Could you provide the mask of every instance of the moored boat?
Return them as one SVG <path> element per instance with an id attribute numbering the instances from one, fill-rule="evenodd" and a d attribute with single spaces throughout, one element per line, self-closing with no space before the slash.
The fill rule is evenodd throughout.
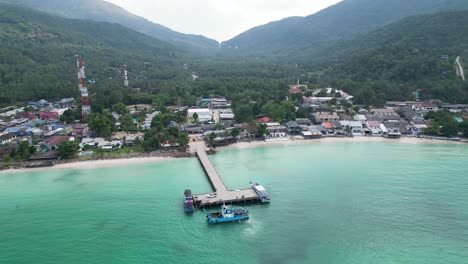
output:
<path id="1" fill-rule="evenodd" d="M 186 189 L 184 193 L 184 208 L 185 212 L 195 212 L 194 201 L 192 193 L 190 189 Z"/>
<path id="2" fill-rule="evenodd" d="M 232 208 L 229 206 L 223 205 L 220 212 L 210 213 L 206 215 L 207 220 L 209 224 L 213 224 L 231 222 L 240 221 L 249 219 L 248 211 L 242 208 Z"/>
<path id="3" fill-rule="evenodd" d="M 263 203 L 270 202 L 270 197 L 268 193 L 264 187 L 258 183 L 251 182 L 251 188 L 256 192 L 259 197 L 261 202 Z"/>

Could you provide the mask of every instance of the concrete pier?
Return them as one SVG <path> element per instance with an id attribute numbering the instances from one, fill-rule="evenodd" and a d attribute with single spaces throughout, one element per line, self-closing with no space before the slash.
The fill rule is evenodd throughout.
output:
<path id="1" fill-rule="evenodd" d="M 212 186 L 214 191 L 217 195 L 213 198 L 208 198 L 208 193 L 198 194 L 194 195 L 194 199 L 195 203 L 198 207 L 204 207 L 209 206 L 220 205 L 224 203 L 228 204 L 246 202 L 252 202 L 259 201 L 258 195 L 250 188 L 238 190 L 229 190 L 218 173 L 209 159 L 207 154 L 204 148 L 199 147 L 196 151 L 196 155 L 208 178 Z"/>

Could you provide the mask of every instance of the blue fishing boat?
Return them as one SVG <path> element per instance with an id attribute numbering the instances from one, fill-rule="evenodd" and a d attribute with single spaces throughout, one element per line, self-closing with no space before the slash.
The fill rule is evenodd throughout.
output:
<path id="1" fill-rule="evenodd" d="M 206 216 L 207 220 L 209 224 L 213 224 L 231 222 L 240 221 L 249 219 L 248 211 L 244 209 L 240 208 L 232 208 L 229 206 L 223 205 L 220 212 L 210 213 Z"/>

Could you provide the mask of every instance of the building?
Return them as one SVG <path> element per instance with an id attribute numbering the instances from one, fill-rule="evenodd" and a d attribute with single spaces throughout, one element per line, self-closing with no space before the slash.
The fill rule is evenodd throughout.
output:
<path id="1" fill-rule="evenodd" d="M 208 122 L 212 120 L 214 118 L 210 109 L 205 108 L 203 109 L 188 109 L 187 113 L 187 117 L 189 118 L 193 118 L 193 115 L 196 113 L 198 116 L 198 121 L 201 122 Z"/>
<path id="2" fill-rule="evenodd" d="M 58 146 L 63 143 L 74 140 L 74 138 L 69 136 L 53 136 L 43 140 L 42 142 L 46 147 L 49 150 L 53 150 L 58 149 Z"/>
<path id="3" fill-rule="evenodd" d="M 230 107 L 230 105 L 227 99 L 225 98 L 211 98 L 211 108 L 216 109 L 222 109 Z"/>
<path id="4" fill-rule="evenodd" d="M 325 130 L 327 135 L 335 135 L 335 131 L 334 126 L 332 122 L 324 122 L 322 125 Z"/>
<path id="5" fill-rule="evenodd" d="M 338 115 L 334 113 L 333 114 L 327 113 L 319 113 L 315 115 L 315 118 L 317 122 L 322 122 L 335 121 L 339 121 L 339 119 L 340 119 Z"/>
<path id="6" fill-rule="evenodd" d="M 235 116 L 232 110 L 233 109 L 226 109 L 224 110 L 220 110 L 220 112 L 219 116 L 221 120 L 233 120 Z"/>
<path id="7" fill-rule="evenodd" d="M 16 139 L 17 138 L 16 133 L 5 133 L 7 134 L 0 135 L 0 144 L 2 144 L 2 145 L 12 141 Z"/>
<path id="8" fill-rule="evenodd" d="M 298 118 L 294 121 L 299 125 L 303 125 L 310 126 L 312 123 L 310 119 L 306 118 Z"/>
<path id="9" fill-rule="evenodd" d="M 370 114 L 375 115 L 380 117 L 390 115 L 397 115 L 394 109 L 390 108 L 384 108 L 382 109 L 370 109 Z"/>
<path id="10" fill-rule="evenodd" d="M 378 121 L 367 121 L 366 124 L 367 128 L 369 129 L 373 136 L 374 135 L 382 135 L 381 123 Z"/>
<path id="11" fill-rule="evenodd" d="M 359 121 L 349 121 L 349 122 L 350 129 L 352 136 L 363 136 L 363 127 L 361 122 Z"/>
<path id="12" fill-rule="evenodd" d="M 357 121 L 361 122 L 362 125 L 365 125 L 367 120 L 366 116 L 364 115 L 358 114 L 360 115 L 356 115 L 353 117 L 355 121 Z"/>
<path id="13" fill-rule="evenodd" d="M 439 109 L 439 108 L 436 104 L 430 103 L 419 103 L 412 106 L 412 109 L 417 112 L 421 112 L 438 111 Z"/>
<path id="14" fill-rule="evenodd" d="M 287 130 L 285 126 L 283 126 L 278 123 L 266 123 L 267 127 L 268 137 L 271 138 L 279 138 L 288 136 L 286 134 Z"/>
<path id="15" fill-rule="evenodd" d="M 72 126 L 72 130 L 69 134 L 70 136 L 82 138 L 83 137 L 87 137 L 89 134 L 89 129 L 87 124 L 76 124 Z"/>
<path id="16" fill-rule="evenodd" d="M 294 121 L 290 121 L 285 124 L 286 128 L 287 131 L 289 135 L 301 135 L 302 130 L 300 126 L 295 122 Z"/>
<path id="17" fill-rule="evenodd" d="M 39 118 L 45 120 L 55 119 L 59 117 L 59 113 L 57 112 L 40 112 L 39 114 Z"/>

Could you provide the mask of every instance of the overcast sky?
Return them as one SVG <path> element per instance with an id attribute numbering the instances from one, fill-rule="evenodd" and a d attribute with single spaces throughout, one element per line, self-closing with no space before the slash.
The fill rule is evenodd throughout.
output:
<path id="1" fill-rule="evenodd" d="M 174 30 L 185 33 L 200 34 L 221 41 L 227 40 L 253 27 L 291 16 L 305 16 L 316 12 L 329 6 L 341 1 L 342 0 L 106 0 L 120 6 L 135 14 L 146 18 L 152 21 L 169 27 Z"/>

